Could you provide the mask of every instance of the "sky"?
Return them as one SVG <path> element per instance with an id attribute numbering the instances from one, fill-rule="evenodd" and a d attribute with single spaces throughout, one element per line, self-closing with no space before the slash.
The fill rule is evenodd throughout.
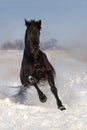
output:
<path id="1" fill-rule="evenodd" d="M 42 24 L 41 37 L 40 36 L 41 41 L 45 41 L 49 40 L 53 38 L 59 41 L 57 42 L 64 45 L 69 44 L 67 45 L 79 43 L 82 44 L 87 44 L 87 4 L 87 0 L 42 0 L 0 0 L 0 44 L 2 44 L 8 41 L 13 41 L 17 39 L 20 39 L 24 40 L 24 37 L 26 28 L 24 20 L 25 18 L 28 20 L 34 19 L 37 20 L 41 19 L 42 20 Z"/>

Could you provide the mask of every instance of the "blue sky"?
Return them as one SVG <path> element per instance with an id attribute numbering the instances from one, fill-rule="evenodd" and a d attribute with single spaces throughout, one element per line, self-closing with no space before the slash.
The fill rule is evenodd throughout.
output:
<path id="1" fill-rule="evenodd" d="M 25 30 L 26 28 L 24 24 L 24 19 L 26 18 L 27 20 L 36 19 L 36 20 L 41 19 L 42 21 L 41 40 L 42 41 L 44 41 L 54 38 L 58 40 L 60 44 L 69 44 L 82 43 L 86 44 L 87 42 L 87 0 L 42 0 L 0 0 L 0 44 L 2 44 L 7 41 L 13 41 L 16 39 L 24 39 Z"/>

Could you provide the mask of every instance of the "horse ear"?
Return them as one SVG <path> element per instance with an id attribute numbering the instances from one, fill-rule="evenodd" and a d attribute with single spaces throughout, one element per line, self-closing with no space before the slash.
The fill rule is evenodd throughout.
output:
<path id="1" fill-rule="evenodd" d="M 37 20 L 37 25 L 40 30 L 41 28 L 41 20 L 39 20 L 38 22 Z"/>
<path id="2" fill-rule="evenodd" d="M 41 26 L 41 20 L 38 21 Z"/>
<path id="3" fill-rule="evenodd" d="M 25 25 L 28 26 L 29 24 L 29 23 L 25 18 Z"/>

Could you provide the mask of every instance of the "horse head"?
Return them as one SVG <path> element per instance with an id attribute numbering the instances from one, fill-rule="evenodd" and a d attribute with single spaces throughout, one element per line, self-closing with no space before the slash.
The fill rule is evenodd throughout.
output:
<path id="1" fill-rule="evenodd" d="M 26 30 L 25 41 L 25 47 L 29 48 L 29 52 L 30 50 L 33 55 L 37 55 L 39 50 L 40 38 L 39 39 L 40 35 L 41 25 L 41 20 L 37 21 L 34 20 L 28 21 L 25 19 L 25 24 L 27 28 Z"/>

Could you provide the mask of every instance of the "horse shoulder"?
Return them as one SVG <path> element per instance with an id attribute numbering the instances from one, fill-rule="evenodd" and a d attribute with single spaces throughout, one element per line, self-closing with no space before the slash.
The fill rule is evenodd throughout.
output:
<path id="1" fill-rule="evenodd" d="M 47 71 L 54 71 L 54 69 L 50 62 L 49 61 L 47 56 L 43 51 L 39 52 L 42 54 L 39 55 L 42 55 L 42 58 Z"/>

